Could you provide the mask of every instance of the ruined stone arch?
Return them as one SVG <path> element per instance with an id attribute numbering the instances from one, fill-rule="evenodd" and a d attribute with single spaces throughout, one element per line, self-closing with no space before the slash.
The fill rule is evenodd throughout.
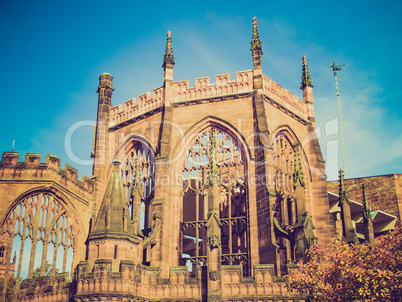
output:
<path id="1" fill-rule="evenodd" d="M 39 268 L 40 276 L 44 276 L 46 271 L 46 264 L 52 265 L 52 277 L 55 273 L 70 272 L 70 278 L 79 256 L 83 252 L 79 249 L 84 243 L 87 234 L 83 233 L 84 228 L 81 221 L 80 216 L 70 199 L 58 189 L 53 186 L 43 186 L 31 189 L 21 194 L 9 207 L 1 224 L 0 235 L 4 238 L 8 238 L 7 265 L 12 261 L 15 268 L 15 277 L 21 279 L 32 278 L 35 269 Z"/>
<path id="2" fill-rule="evenodd" d="M 300 141 L 289 126 L 280 126 L 273 132 L 271 144 L 273 151 L 273 158 L 274 174 L 273 178 L 276 195 L 273 207 L 273 215 L 275 243 L 278 247 L 278 262 L 281 275 L 287 272 L 286 264 L 296 260 L 297 247 L 295 245 L 296 238 L 299 234 L 302 221 L 301 213 L 301 209 L 305 209 L 305 204 L 306 200 L 304 190 L 311 176 L 308 167 L 307 157 Z"/>
<path id="3" fill-rule="evenodd" d="M 150 208 L 154 196 L 155 182 L 155 152 L 148 140 L 143 137 L 133 135 L 126 139 L 117 152 L 114 158 L 120 161 L 120 170 L 127 200 L 128 209 L 132 220 L 139 220 L 140 229 L 145 232 L 149 231 L 152 220 Z"/>
<path id="4" fill-rule="evenodd" d="M 206 265 L 206 250 L 210 240 L 206 238 L 206 223 L 210 214 L 208 208 L 208 178 L 211 172 L 210 163 L 213 155 L 216 159 L 217 171 L 220 195 L 219 220 L 221 224 L 221 243 L 220 247 L 222 251 L 221 264 L 226 265 L 242 265 L 244 274 L 248 276 L 250 267 L 249 258 L 249 227 L 248 218 L 249 214 L 248 195 L 248 173 L 249 151 L 244 139 L 238 131 L 226 122 L 213 117 L 207 117 L 192 127 L 184 136 L 184 144 L 179 149 L 176 145 L 174 152 L 181 149 L 182 153 L 177 163 L 177 168 L 181 174 L 182 180 L 181 194 L 182 202 L 179 208 L 181 213 L 179 255 L 180 264 L 190 266 L 194 274 L 199 266 Z M 212 150 L 212 144 L 216 145 Z"/>

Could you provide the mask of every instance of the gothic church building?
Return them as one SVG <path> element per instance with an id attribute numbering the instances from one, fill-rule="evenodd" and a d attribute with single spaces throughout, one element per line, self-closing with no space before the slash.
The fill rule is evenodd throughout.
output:
<path id="1" fill-rule="evenodd" d="M 305 257 L 305 250 L 315 244 L 326 245 L 339 233 L 345 238 L 355 241 L 352 224 L 338 223 L 330 205 L 323 157 L 316 137 L 312 81 L 309 74 L 306 57 L 302 56 L 301 100 L 264 74 L 261 63 L 262 49 L 255 17 L 251 46 L 252 69 L 236 73 L 236 79 L 230 79 L 229 74 L 217 75 L 213 84 L 208 77 L 196 78 L 192 88 L 187 80 L 173 81 L 174 61 L 170 31 L 168 35 L 163 63 L 164 77 L 162 86 L 120 105 L 112 106 L 113 77 L 105 72 L 100 76 L 98 90 L 98 108 L 93 151 L 93 175 L 79 180 L 77 170 L 67 164 L 62 169 L 59 157 L 48 154 L 42 163 L 40 154 L 28 153 L 21 162 L 18 152 L 3 152 L 0 164 L 0 263 L 2 276 L 13 276 L 22 281 L 20 288 L 15 290 L 15 301 L 228 301 L 301 302 L 305 299 L 287 291 L 284 277 L 295 262 Z M 8 278 L 3 279 L 3 299 Z"/>

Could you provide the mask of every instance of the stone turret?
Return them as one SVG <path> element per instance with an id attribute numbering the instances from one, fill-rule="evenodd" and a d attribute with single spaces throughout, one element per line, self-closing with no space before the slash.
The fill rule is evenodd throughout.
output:
<path id="1" fill-rule="evenodd" d="M 108 73 L 103 73 L 99 79 L 99 84 L 97 92 L 98 94 L 98 105 L 97 120 L 95 130 L 94 149 L 90 156 L 93 158 L 93 178 L 96 179 L 96 185 L 94 199 L 95 209 L 98 209 L 105 191 L 107 180 L 107 173 L 110 161 L 109 160 L 109 130 L 110 112 L 112 99 L 113 87 L 113 77 Z"/>

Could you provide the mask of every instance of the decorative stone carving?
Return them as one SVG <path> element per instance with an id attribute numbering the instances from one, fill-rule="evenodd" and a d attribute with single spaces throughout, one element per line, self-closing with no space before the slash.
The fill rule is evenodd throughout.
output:
<path id="1" fill-rule="evenodd" d="M 209 279 L 213 281 L 221 280 L 220 279 L 220 272 L 218 271 L 213 271 L 209 272 Z"/>
<path id="2" fill-rule="evenodd" d="M 153 214 L 153 218 L 154 224 L 152 228 L 152 232 L 144 239 L 143 244 L 143 249 L 147 248 L 146 247 L 154 242 L 157 234 L 158 234 L 160 227 L 160 222 L 161 214 L 158 212 L 157 212 Z"/>
<path id="3" fill-rule="evenodd" d="M 217 235 L 213 235 L 208 238 L 207 245 L 209 247 L 212 249 L 213 248 L 217 248 L 221 245 L 219 237 Z"/>
<path id="4" fill-rule="evenodd" d="M 253 19 L 253 35 L 251 45 L 251 51 L 261 51 L 261 55 L 262 53 L 261 41 L 259 38 L 258 27 L 257 23 L 257 19 L 255 16 Z"/>
<path id="5" fill-rule="evenodd" d="M 164 55 L 164 61 L 162 67 L 166 69 L 166 65 L 173 65 L 175 64 L 174 59 L 172 47 L 171 40 L 171 34 L 170 30 L 167 34 L 167 38 L 166 51 Z"/>

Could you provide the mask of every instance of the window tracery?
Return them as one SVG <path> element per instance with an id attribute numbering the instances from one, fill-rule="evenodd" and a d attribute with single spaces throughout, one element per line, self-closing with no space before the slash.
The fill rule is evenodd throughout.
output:
<path id="1" fill-rule="evenodd" d="M 275 202 L 272 209 L 275 228 L 275 241 L 279 249 L 278 251 L 280 262 L 278 274 L 285 275 L 287 270 L 286 265 L 290 262 L 295 261 L 295 228 L 300 228 L 299 224 L 298 210 L 303 209 L 304 198 L 296 194 L 296 184 L 299 183 L 304 188 L 303 174 L 298 151 L 299 146 L 286 131 L 279 131 L 276 135 L 273 141 L 275 174 L 274 181 L 274 186 L 277 194 Z"/>
<path id="2" fill-rule="evenodd" d="M 155 169 L 154 153 L 139 142 L 137 141 L 131 145 L 123 159 L 121 165 L 121 171 L 123 183 L 125 190 L 131 219 L 139 222 L 139 229 L 143 232 L 147 232 L 151 226 L 152 220 L 149 209 L 154 195 Z"/>
<path id="3" fill-rule="evenodd" d="M 8 213 L 2 227 L 2 233 L 4 237 L 7 232 L 10 236 L 12 249 L 10 257 L 14 256 L 15 261 L 15 278 L 32 278 L 34 270 L 38 269 L 40 272 L 40 276 L 44 276 L 46 270 L 46 266 L 52 265 L 52 277 L 57 272 L 69 272 L 71 275 L 75 248 L 75 236 L 76 228 L 75 221 L 72 216 L 68 212 L 63 200 L 51 192 L 34 192 L 20 199 Z"/>
<path id="4" fill-rule="evenodd" d="M 220 196 L 219 211 L 219 219 L 222 224 L 221 231 L 221 247 L 222 253 L 221 264 L 226 265 L 242 265 L 244 274 L 247 275 L 249 271 L 248 254 L 248 215 L 246 173 L 246 161 L 240 149 L 240 144 L 227 133 L 219 129 L 210 127 L 199 133 L 187 150 L 182 170 L 183 182 L 182 197 L 183 205 L 181 229 L 181 265 L 190 265 L 194 274 L 197 267 L 206 264 L 207 249 L 206 226 L 208 211 L 208 188 L 210 184 L 210 173 L 217 173 Z M 210 171 L 210 161 L 216 162 L 217 171 Z M 211 144 L 211 131 L 215 139 L 214 148 L 210 148 Z"/>
<path id="5" fill-rule="evenodd" d="M 293 145 L 285 133 L 279 132 L 276 136 L 273 142 L 274 152 L 274 163 L 276 171 L 275 170 L 274 184 L 277 191 L 292 193 L 293 191 L 293 185 L 294 163 L 294 152 Z"/>

